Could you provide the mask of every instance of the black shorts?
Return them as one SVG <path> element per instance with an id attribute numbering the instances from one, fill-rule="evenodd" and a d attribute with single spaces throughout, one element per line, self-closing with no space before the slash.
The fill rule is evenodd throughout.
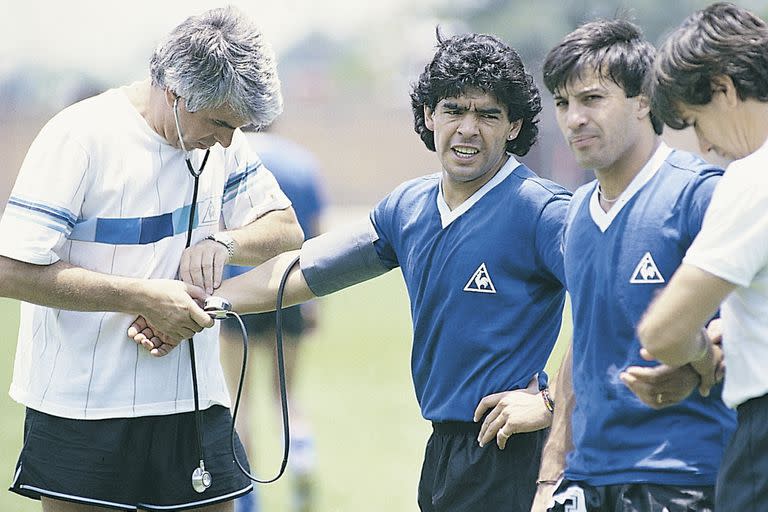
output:
<path id="1" fill-rule="evenodd" d="M 250 337 L 252 335 L 269 334 L 274 335 L 276 312 L 268 312 L 264 313 L 241 315 L 243 322 Z M 300 304 L 283 309 L 282 314 L 282 325 L 284 333 L 289 335 L 296 339 L 302 335 L 305 329 L 305 323 Z M 241 333 L 239 325 L 236 319 L 232 318 L 228 318 L 221 321 L 221 330 L 226 332 L 231 337 L 236 335 L 241 340 Z"/>
<path id="2" fill-rule="evenodd" d="M 718 477 L 716 502 L 718 512 L 765 512 L 768 508 L 768 395 L 752 399 L 738 406 L 738 424 L 724 455 Z"/>
<path id="3" fill-rule="evenodd" d="M 446 422 L 433 424 L 434 431 L 427 444 L 418 492 L 418 503 L 422 512 L 470 512 L 503 510 L 507 512 L 529 512 L 535 493 L 542 448 L 548 430 L 513 435 L 508 441 L 504 450 L 500 450 L 494 442 L 480 448 L 477 439 L 481 423 Z"/>
<path id="4" fill-rule="evenodd" d="M 673 486 L 642 483 L 602 486 L 592 486 L 579 482 L 572 482 L 565 480 L 560 484 L 555 492 L 556 505 L 548 510 L 552 512 L 707 512 L 715 511 L 714 502 L 715 491 L 713 486 Z"/>
<path id="5" fill-rule="evenodd" d="M 182 510 L 206 506 L 236 498 L 252 491 L 252 482 L 239 470 L 232 457 L 230 440 L 231 416 L 229 408 L 214 406 L 203 411 L 203 436 L 205 468 L 212 474 L 212 486 L 200 494 L 192 488 L 191 475 L 199 463 L 194 413 L 99 420 L 75 420 L 53 416 L 28 408 L 25 421 L 24 442 L 10 490 L 33 499 L 49 498 L 123 510 Z M 240 441 L 236 436 L 238 459 L 247 467 L 247 459 Z"/>

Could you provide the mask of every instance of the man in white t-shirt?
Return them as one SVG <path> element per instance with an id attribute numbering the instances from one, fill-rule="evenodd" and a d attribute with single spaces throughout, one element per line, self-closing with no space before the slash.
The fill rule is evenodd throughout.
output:
<path id="1" fill-rule="evenodd" d="M 768 360 L 768 136 L 768 25 L 755 15 L 732 4 L 717 3 L 691 15 L 664 44 L 657 59 L 653 80 L 654 111 L 673 129 L 693 125 L 703 152 L 713 151 L 733 160 L 714 193 L 700 232 L 668 286 L 650 306 L 637 330 L 647 356 L 676 366 L 698 359 L 712 347 L 700 328 L 720 306 L 723 320 L 723 344 L 727 369 L 723 400 L 738 411 L 738 427 L 726 451 L 718 477 L 716 509 L 720 511 L 768 511 L 768 373 L 764 370 Z"/>
<path id="2" fill-rule="evenodd" d="M 171 510 L 199 507 L 212 511 L 230 511 L 233 499 L 251 491 L 252 484 L 233 463 L 230 442 L 230 400 L 219 359 L 218 332 L 209 316 L 195 303 L 219 286 L 224 263 L 256 264 L 300 244 L 302 235 L 289 200 L 249 147 L 238 127 L 248 124 L 268 125 L 283 109 L 273 53 L 255 26 L 236 9 L 215 9 L 185 20 L 159 45 L 150 62 L 151 79 L 108 91 L 69 107 L 49 121 L 31 145 L 0 223 L 0 295 L 22 300 L 20 331 L 10 395 L 27 408 L 24 442 L 10 490 L 42 501 L 43 511 L 120 509 Z M 165 335 L 146 350 L 126 337 L 126 330 L 138 316 Z M 211 486 L 193 488 L 192 475 L 197 468 L 212 474 Z M 170 348 L 195 335 L 195 341 Z M 237 440 L 241 460 L 246 460 Z"/>

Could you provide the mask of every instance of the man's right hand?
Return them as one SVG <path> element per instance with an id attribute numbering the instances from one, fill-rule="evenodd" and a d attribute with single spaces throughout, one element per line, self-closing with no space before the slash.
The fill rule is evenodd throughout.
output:
<path id="1" fill-rule="evenodd" d="M 164 342 L 176 344 L 185 339 L 189 339 L 196 333 L 213 325 L 214 321 L 200 306 L 197 301 L 201 301 L 207 296 L 202 288 L 175 280 L 153 279 L 142 283 L 143 288 L 141 293 L 144 301 L 137 313 L 147 321 L 144 327 L 148 326 L 157 331 L 156 334 L 162 334 Z"/>

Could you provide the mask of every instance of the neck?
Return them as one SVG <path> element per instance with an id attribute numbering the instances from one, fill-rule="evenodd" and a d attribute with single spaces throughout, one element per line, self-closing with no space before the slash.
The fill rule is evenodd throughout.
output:
<path id="1" fill-rule="evenodd" d="M 509 155 L 505 154 L 496 170 L 487 172 L 475 179 L 470 181 L 461 181 L 453 180 L 447 172 L 443 171 L 442 178 L 442 185 L 444 200 L 451 211 L 458 207 L 493 178 L 506 163 L 509 159 Z"/>
<path id="2" fill-rule="evenodd" d="M 175 142 L 176 138 L 176 131 L 169 123 L 168 114 L 170 110 L 165 99 L 164 91 L 157 87 L 151 85 L 150 79 L 133 83 L 125 87 L 126 94 L 134 107 L 145 120 L 151 129 L 157 133 L 168 142 L 172 146 L 178 146 L 178 142 Z M 172 114 L 169 122 L 173 124 Z"/>
<path id="3" fill-rule="evenodd" d="M 742 108 L 746 116 L 746 121 L 745 125 L 747 128 L 746 143 L 748 154 L 752 153 L 764 145 L 768 139 L 768 103 L 752 99 L 744 101 L 746 108 Z"/>
<path id="4" fill-rule="evenodd" d="M 595 174 L 599 183 L 602 197 L 606 203 L 613 203 L 629 185 L 652 157 L 660 145 L 660 139 L 651 132 L 652 136 L 640 138 L 631 150 L 609 167 L 595 170 Z"/>

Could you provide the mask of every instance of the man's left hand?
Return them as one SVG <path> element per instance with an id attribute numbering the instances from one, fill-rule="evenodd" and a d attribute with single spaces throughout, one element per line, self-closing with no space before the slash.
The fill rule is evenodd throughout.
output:
<path id="1" fill-rule="evenodd" d="M 184 250 L 182 254 L 179 270 L 179 278 L 186 283 L 202 287 L 210 296 L 221 284 L 224 265 L 229 261 L 229 254 L 227 248 L 222 244 L 213 240 L 205 239 Z"/>
<path id="2" fill-rule="evenodd" d="M 478 441 L 481 447 L 495 439 L 499 448 L 504 449 L 508 439 L 512 434 L 536 431 L 550 426 L 552 421 L 552 414 L 547 408 L 538 387 L 538 378 L 534 377 L 527 388 L 497 393 L 484 397 L 477 406 L 474 415 L 474 421 L 478 423 L 489 409 L 490 411 L 483 421 L 478 437 Z"/>
<path id="3" fill-rule="evenodd" d="M 673 367 L 663 364 L 652 367 L 634 366 L 629 367 L 620 374 L 620 379 L 643 403 L 654 409 L 661 409 L 678 403 L 688 397 L 699 384 L 699 377 L 695 370 L 689 364 L 681 367 Z"/>

